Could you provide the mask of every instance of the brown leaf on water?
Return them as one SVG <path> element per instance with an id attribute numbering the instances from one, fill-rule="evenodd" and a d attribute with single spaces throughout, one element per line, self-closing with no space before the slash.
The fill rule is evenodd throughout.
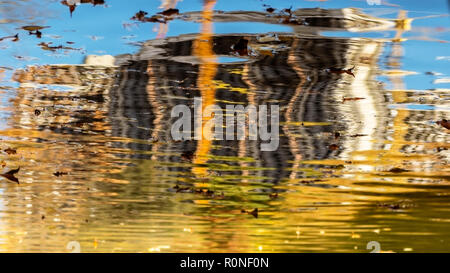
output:
<path id="1" fill-rule="evenodd" d="M 133 17 L 129 18 L 132 20 L 143 21 L 146 17 L 146 16 L 148 13 L 144 11 L 140 10 L 140 11 L 136 13 Z"/>
<path id="2" fill-rule="evenodd" d="M 355 135 L 350 135 L 350 137 L 355 138 L 355 137 L 359 137 L 368 136 L 365 134 L 353 134 Z"/>
<path id="3" fill-rule="evenodd" d="M 282 12 L 289 14 L 291 17 L 292 15 L 292 6 L 289 8 L 283 9 Z"/>
<path id="4" fill-rule="evenodd" d="M 347 101 L 353 101 L 362 100 L 366 98 L 358 97 L 351 97 L 349 98 L 343 97 L 343 101 L 342 101 L 343 103 Z"/>
<path id="5" fill-rule="evenodd" d="M 399 202 L 385 203 L 379 203 L 378 202 L 377 207 L 388 208 L 393 210 L 404 209 L 414 207 L 414 204 L 412 203 L 408 200 L 400 200 Z"/>
<path id="6" fill-rule="evenodd" d="M 443 119 L 441 120 L 436 122 L 436 124 L 440 125 L 445 128 L 449 130 L 450 130 L 450 121 L 446 120 L 447 119 Z"/>
<path id="7" fill-rule="evenodd" d="M 274 199 L 278 198 L 278 193 L 272 193 L 270 195 L 269 193 L 269 197 L 272 199 Z"/>
<path id="8" fill-rule="evenodd" d="M 7 39 L 11 39 L 11 41 L 15 42 L 19 41 L 19 37 L 17 33 L 16 35 L 10 36 L 1 37 L 0 40 L 0 42 Z"/>
<path id="9" fill-rule="evenodd" d="M 354 73 L 352 72 L 355 68 L 355 66 L 349 69 L 330 68 L 328 70 L 329 73 L 340 74 L 344 74 L 344 73 L 352 76 L 355 77 Z"/>
<path id="10" fill-rule="evenodd" d="M 254 210 L 250 212 L 251 211 L 246 211 L 245 209 L 241 209 L 241 213 L 246 213 L 255 217 L 256 218 L 258 218 L 258 210 L 256 207 Z"/>
<path id="11" fill-rule="evenodd" d="M 181 154 L 181 158 L 186 161 L 192 162 L 193 159 L 195 155 L 193 151 L 186 151 Z"/>
<path id="12" fill-rule="evenodd" d="M 340 148 L 337 144 L 332 144 L 328 147 L 330 151 L 331 149 L 332 151 L 337 150 Z"/>
<path id="13" fill-rule="evenodd" d="M 189 187 L 181 187 L 177 185 L 172 188 L 176 190 L 176 193 L 183 192 L 192 192 L 192 189 Z"/>
<path id="14" fill-rule="evenodd" d="M 61 1 L 61 4 L 66 6 L 69 7 L 70 16 L 72 17 L 72 15 L 76 8 L 76 5 L 74 4 L 69 3 L 68 1 L 64 0 L 65 1 Z"/>
<path id="15" fill-rule="evenodd" d="M 69 174 L 66 172 L 62 172 L 58 171 L 52 174 L 56 176 L 57 176 L 57 177 Z"/>
<path id="16" fill-rule="evenodd" d="M 69 47 L 68 47 L 61 45 L 57 46 L 53 46 L 50 44 L 52 44 L 51 42 L 45 43 L 46 42 L 42 42 L 37 45 L 41 47 L 41 49 L 54 52 L 55 51 L 60 49 L 67 50 L 80 50 L 75 48 Z"/>
<path id="17" fill-rule="evenodd" d="M 62 3 L 61 4 L 66 6 L 69 7 L 70 16 L 72 17 L 73 13 L 75 10 L 77 6 L 77 4 L 83 4 L 89 3 L 93 4 L 93 6 L 106 4 L 104 0 L 82 0 L 77 2 L 79 3 L 76 4 L 72 3 L 67 2 L 69 1 L 64 0 L 60 2 Z"/>
<path id="18" fill-rule="evenodd" d="M 410 171 L 402 168 L 395 167 L 387 171 L 389 172 L 396 173 L 408 172 Z"/>
<path id="19" fill-rule="evenodd" d="M 171 8 L 169 9 L 168 9 L 158 13 L 159 14 L 163 14 L 161 15 L 168 16 L 177 15 L 179 14 L 179 10 L 177 9 Z"/>
<path id="20" fill-rule="evenodd" d="M 24 26 L 19 29 L 21 29 L 25 30 L 29 32 L 29 35 L 34 35 L 38 38 L 40 39 L 42 36 L 42 32 L 39 30 L 45 29 L 50 27 L 48 26 L 44 26 L 30 25 L 28 26 Z"/>
<path id="21" fill-rule="evenodd" d="M 19 172 L 20 168 L 21 167 L 17 168 L 18 169 L 8 171 L 7 173 L 1 174 L 0 175 L 1 176 L 8 179 L 9 180 L 16 182 L 18 184 L 19 184 L 19 180 L 14 175 Z"/>
<path id="22" fill-rule="evenodd" d="M 31 33 L 31 32 L 38 31 L 43 29 L 50 28 L 49 26 L 45 26 L 31 25 L 27 25 L 29 26 L 24 26 L 20 28 L 24 30 L 25 30 Z"/>
<path id="23" fill-rule="evenodd" d="M 149 14 L 146 12 L 141 10 L 132 17 L 129 19 L 142 22 L 151 22 L 166 23 L 166 20 L 160 16 L 145 17 Z"/>
<path id="24" fill-rule="evenodd" d="M 17 153 L 16 149 L 8 148 L 3 151 L 5 152 L 9 155 L 13 154 L 17 154 Z"/>
<path id="25" fill-rule="evenodd" d="M 35 31 L 34 35 L 36 35 L 36 37 L 40 39 L 42 37 L 42 33 L 38 30 L 36 31 Z"/>
<path id="26" fill-rule="evenodd" d="M 248 54 L 248 40 L 241 38 L 237 43 L 232 46 L 232 49 L 236 52 L 241 56 L 247 56 Z"/>
<path id="27" fill-rule="evenodd" d="M 252 211 L 247 213 L 255 217 L 256 218 L 258 218 L 258 209 L 256 208 Z"/>

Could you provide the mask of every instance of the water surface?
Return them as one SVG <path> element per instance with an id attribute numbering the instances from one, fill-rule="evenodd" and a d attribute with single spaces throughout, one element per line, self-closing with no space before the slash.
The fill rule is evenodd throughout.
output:
<path id="1" fill-rule="evenodd" d="M 2 173 L 18 168 L 19 184 L 5 178 L 0 179 L 0 252 L 65 252 L 68 241 L 79 241 L 82 252 L 370 252 L 366 248 L 368 241 L 378 241 L 385 252 L 450 252 L 450 202 L 449 131 L 435 122 L 449 118 L 450 39 L 447 1 L 435 1 L 432 5 L 418 1 L 393 1 L 371 6 L 363 1 L 183 1 L 106 1 L 79 4 L 70 16 L 70 8 L 59 1 L 0 1 L 0 37 L 19 35 L 19 41 L 7 38 L 0 42 L 0 139 Z M 277 151 L 261 152 L 260 141 L 209 141 L 205 140 L 173 141 L 170 134 L 172 108 L 179 104 L 192 105 L 195 97 L 201 97 L 205 105 L 280 105 L 280 143 Z M 147 11 L 149 17 L 168 8 L 177 8 L 181 12 L 166 23 L 144 23 L 129 19 L 140 10 Z M 248 41 L 248 53 L 242 54 L 232 49 L 242 39 Z M 45 26 L 40 36 L 19 28 L 31 25 Z M 330 72 L 329 68 L 352 69 L 354 75 Z M 258 209 L 258 217 L 243 212 Z"/>

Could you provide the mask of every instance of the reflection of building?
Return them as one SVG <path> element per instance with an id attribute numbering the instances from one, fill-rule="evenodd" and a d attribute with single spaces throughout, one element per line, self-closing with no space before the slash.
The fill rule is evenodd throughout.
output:
<path id="1" fill-rule="evenodd" d="M 402 102 L 402 95 L 388 93 L 374 79 L 378 71 L 377 62 L 384 45 L 382 41 L 370 39 L 319 37 L 319 31 L 334 29 L 362 30 L 389 26 L 391 21 L 375 20 L 347 11 L 300 10 L 308 15 L 310 27 L 294 26 L 296 33 L 215 35 L 204 18 L 201 35 L 185 35 L 146 42 L 137 54 L 117 57 L 116 66 L 101 65 L 55 66 L 32 67 L 16 73 L 15 78 L 20 84 L 11 119 L 13 130 L 8 131 L 10 136 L 27 141 L 31 138 L 46 147 L 34 150 L 30 157 L 39 164 L 23 169 L 32 170 L 33 192 L 51 197 L 28 199 L 19 205 L 33 205 L 33 217 L 49 204 L 62 209 L 57 219 L 63 218 L 66 227 L 78 222 L 71 217 L 103 213 L 99 226 L 84 228 L 90 232 L 110 228 L 123 218 L 138 219 L 143 230 L 149 230 L 144 218 L 152 220 L 164 213 L 164 224 L 157 218 L 163 229 L 179 226 L 170 216 L 182 218 L 180 211 L 189 205 L 158 197 L 170 191 L 176 183 L 191 183 L 198 187 L 205 180 L 197 178 L 208 174 L 226 182 L 216 186 L 228 189 L 227 196 L 261 205 L 261 196 L 246 194 L 233 195 L 233 191 L 253 182 L 259 185 L 250 189 L 273 191 L 307 177 L 321 177 L 304 170 L 336 159 L 371 160 L 387 154 L 397 156 L 392 163 L 405 159 L 394 153 L 413 146 L 402 140 L 416 141 L 416 136 L 405 132 L 410 129 L 409 118 L 417 119 L 412 112 L 404 111 L 394 119 L 386 104 L 391 101 Z M 279 149 L 274 152 L 261 152 L 259 141 L 193 141 L 175 142 L 171 140 L 170 129 L 174 120 L 170 116 L 172 107 L 179 104 L 191 104 L 199 95 L 206 104 L 216 103 L 224 108 L 225 104 L 279 104 L 281 108 L 281 132 Z M 236 218 L 212 219 L 207 215 L 202 221 L 224 221 L 205 226 L 202 234 L 219 245 L 239 246 L 238 241 L 252 240 L 223 230 L 226 221 L 234 222 Z M 48 169 L 63 166 L 65 171 L 80 171 L 71 183 L 48 183 L 41 187 L 38 182 L 54 179 Z M 236 56 L 230 48 L 241 39 L 247 39 L 252 50 L 251 56 Z M 349 198 L 348 191 L 320 197 L 317 201 L 340 205 Z M 246 202 L 197 209 L 193 214 L 204 216 L 205 211 L 223 213 L 223 207 L 232 210 Z M 289 192 L 283 198 L 281 208 L 296 206 L 303 193 Z M 350 68 L 355 66 L 355 78 L 346 74 L 329 74 L 328 68 Z M 325 214 L 315 214 L 313 222 L 329 221 Z M 343 97 L 361 97 L 365 100 L 342 103 Z M 209 4 L 201 18 L 211 17 Z M 193 155 L 192 165 L 184 158 L 182 154 Z M 327 212 L 341 218 L 332 205 Z M 106 197 L 99 202 L 90 202 L 101 194 Z M 90 190 L 99 189 L 96 196 L 85 188 L 88 182 Z M 330 150 L 329 145 L 337 143 L 340 149 Z M 117 182 L 112 174 L 118 172 L 122 175 Z M 376 159 L 363 166 L 372 168 Z M 391 137 L 396 139 L 394 146 L 388 143 Z M 354 152 L 371 151 L 366 156 Z M 432 127 L 428 134 L 439 134 Z M 37 117 L 34 113 L 35 108 L 42 111 Z M 334 132 L 340 132 L 342 136 L 335 139 Z M 296 218 L 286 222 L 297 225 Z M 158 235 L 146 236 L 158 241 Z M 83 210 L 93 203 L 96 207 Z M 44 242 L 48 234 L 41 233 Z M 63 194 L 54 198 L 54 192 Z M 275 182 L 282 186 L 274 189 Z M 154 211 L 158 216 L 149 218 Z M 107 183 L 98 183 L 103 178 Z"/>
<path id="2" fill-rule="evenodd" d="M 220 62 L 204 84 L 214 86 L 213 96 L 215 103 L 225 109 L 225 104 L 280 104 L 282 125 L 279 149 L 275 152 L 261 152 L 259 143 L 252 141 L 214 141 L 208 153 L 212 156 L 227 156 L 207 162 L 241 166 L 242 162 L 230 160 L 226 157 L 248 157 L 254 160 L 244 164 L 246 168 L 257 168 L 262 170 L 252 174 L 269 178 L 273 181 L 301 177 L 302 173 L 295 170 L 300 160 L 310 160 L 331 158 L 356 149 L 375 149 L 367 140 L 362 147 L 357 138 L 345 138 L 335 141 L 332 134 L 337 131 L 380 137 L 385 135 L 383 118 L 375 118 L 376 113 L 386 110 L 375 102 L 384 100 L 381 89 L 372 81 L 381 47 L 381 42 L 342 38 L 325 38 L 309 32 L 305 37 L 287 34 L 253 35 L 214 35 L 210 37 L 211 52 Z M 175 143 L 170 138 L 171 121 L 170 114 L 172 107 L 179 104 L 192 104 L 194 96 L 204 96 L 201 86 L 202 61 L 195 49 L 199 44 L 197 35 L 183 35 L 162 40 L 147 41 L 137 55 L 118 56 L 116 62 L 121 66 L 116 68 L 94 68 L 93 72 L 83 73 L 87 66 L 46 67 L 15 75 L 19 82 L 33 81 L 42 84 L 81 84 L 80 75 L 101 75 L 103 88 L 96 91 L 94 81 L 91 88 L 85 88 L 75 104 L 82 102 L 94 108 L 71 112 L 60 121 L 47 119 L 46 123 L 40 123 L 38 127 L 50 129 L 55 132 L 82 133 L 77 126 L 82 123 L 87 133 L 96 132 L 118 137 L 143 141 L 113 142 L 112 147 L 130 149 L 136 151 L 152 151 L 152 159 L 183 162 L 179 155 L 184 152 L 198 152 L 198 143 L 191 141 Z M 340 11 L 303 10 L 296 12 L 308 21 L 311 29 L 323 30 L 328 26 L 338 29 L 355 28 L 357 18 L 361 28 L 390 25 L 384 21 L 366 17 L 351 10 Z M 220 61 L 223 57 L 235 57 L 231 49 L 240 39 L 247 39 L 256 56 L 236 58 L 237 62 L 225 63 Z M 330 67 L 349 68 L 356 65 L 356 78 L 326 72 Z M 365 97 L 364 101 L 357 104 L 339 104 L 343 97 Z M 337 141 L 344 149 L 333 151 L 327 147 Z M 54 101 L 61 98 L 59 92 L 57 96 L 47 96 L 39 99 Z M 147 153 L 136 153 L 132 158 L 151 158 Z M 352 120 L 363 120 L 364 124 L 355 124 Z"/>

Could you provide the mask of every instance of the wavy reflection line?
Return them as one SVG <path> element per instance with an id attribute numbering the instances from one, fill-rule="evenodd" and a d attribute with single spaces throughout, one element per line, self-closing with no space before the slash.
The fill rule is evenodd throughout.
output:
<path id="1" fill-rule="evenodd" d="M 213 26 L 212 19 L 213 9 L 217 1 L 214 0 L 204 2 L 204 8 L 202 14 L 202 27 L 201 32 L 193 44 L 193 52 L 194 56 L 198 57 L 200 61 L 197 85 L 200 91 L 202 102 L 202 113 L 204 113 L 205 108 L 215 103 L 215 86 L 213 81 L 217 71 L 217 59 L 213 49 Z M 195 164 L 203 164 L 207 162 L 209 153 L 211 149 L 212 142 L 210 137 L 211 131 L 204 128 L 205 124 L 212 118 L 202 116 L 202 124 L 200 129 L 201 131 L 201 137 L 200 137 L 193 162 Z M 207 174 L 207 168 L 201 167 L 194 167 L 192 171 L 196 175 L 203 176 Z"/>

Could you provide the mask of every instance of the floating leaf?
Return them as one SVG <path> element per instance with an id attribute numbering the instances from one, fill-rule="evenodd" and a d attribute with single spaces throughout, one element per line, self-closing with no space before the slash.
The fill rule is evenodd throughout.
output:
<path id="1" fill-rule="evenodd" d="M 40 26 L 34 25 L 28 25 L 30 26 L 25 26 L 21 27 L 21 29 L 25 30 L 30 32 L 31 35 L 31 32 L 38 31 L 46 28 L 51 28 L 48 26 Z"/>
<path id="2" fill-rule="evenodd" d="M 258 209 L 256 208 L 252 211 L 247 213 L 255 217 L 256 218 L 258 218 Z"/>
<path id="3" fill-rule="evenodd" d="M 16 182 L 18 185 L 19 183 L 18 177 L 17 179 L 14 175 L 14 174 L 18 173 L 20 169 L 20 167 L 18 168 L 17 169 L 8 171 L 7 173 L 1 174 L 0 175 L 1 176 L 8 179 L 9 180 Z"/>
<path id="4" fill-rule="evenodd" d="M 248 40 L 241 38 L 237 43 L 232 46 L 232 49 L 236 52 L 241 56 L 249 55 L 248 54 Z"/>
<path id="5" fill-rule="evenodd" d="M 351 97 L 349 98 L 343 97 L 343 103 L 347 101 L 351 101 L 362 100 L 366 98 L 358 97 Z"/>
<path id="6" fill-rule="evenodd" d="M 168 16 L 177 15 L 179 14 L 179 10 L 177 9 L 171 8 L 169 9 L 168 9 L 158 13 L 159 14 L 163 14 L 161 15 Z"/>
<path id="7" fill-rule="evenodd" d="M 396 168 L 393 168 L 387 171 L 394 173 L 397 173 L 408 172 L 410 171 L 402 168 L 394 167 Z"/>
<path id="8" fill-rule="evenodd" d="M 1 37 L 0 40 L 0 42 L 7 39 L 11 39 L 14 43 L 15 42 L 19 41 L 19 37 L 17 33 L 16 35 L 10 36 Z"/>
<path id="9" fill-rule="evenodd" d="M 52 174 L 56 176 L 57 176 L 57 177 L 69 174 L 66 172 L 62 172 L 58 171 Z"/>
<path id="10" fill-rule="evenodd" d="M 3 151 L 5 152 L 9 155 L 18 153 L 17 152 L 16 149 L 8 148 Z"/>
<path id="11" fill-rule="evenodd" d="M 181 158 L 186 161 L 192 162 L 193 159 L 195 154 L 194 153 L 193 151 L 186 151 L 181 154 Z"/>
<path id="12" fill-rule="evenodd" d="M 355 66 L 349 69 L 343 69 L 333 68 L 329 68 L 328 71 L 330 73 L 338 74 L 342 74 L 344 73 L 352 76 L 355 77 L 354 73 L 352 71 L 354 70 Z"/>
<path id="13" fill-rule="evenodd" d="M 442 119 L 441 121 L 437 121 L 436 124 L 443 126 L 445 128 L 450 130 L 450 121 L 446 120 L 447 119 Z"/>
<path id="14" fill-rule="evenodd" d="M 258 210 L 256 207 L 254 210 L 250 212 L 251 211 L 247 211 L 243 209 L 242 208 L 241 213 L 246 213 L 255 217 L 256 218 L 258 218 Z"/>
<path id="15" fill-rule="evenodd" d="M 272 193 L 268 196 L 272 199 L 278 198 L 278 193 Z"/>
<path id="16" fill-rule="evenodd" d="M 332 144 L 329 146 L 329 150 L 333 150 L 332 151 L 340 149 L 338 148 L 340 147 L 336 144 Z"/>
<path id="17" fill-rule="evenodd" d="M 151 22 L 166 23 L 166 20 L 160 16 L 155 16 L 157 15 L 150 17 L 146 17 L 146 16 L 148 13 L 144 11 L 141 10 L 138 12 L 132 17 L 129 19 L 143 22 Z"/>

